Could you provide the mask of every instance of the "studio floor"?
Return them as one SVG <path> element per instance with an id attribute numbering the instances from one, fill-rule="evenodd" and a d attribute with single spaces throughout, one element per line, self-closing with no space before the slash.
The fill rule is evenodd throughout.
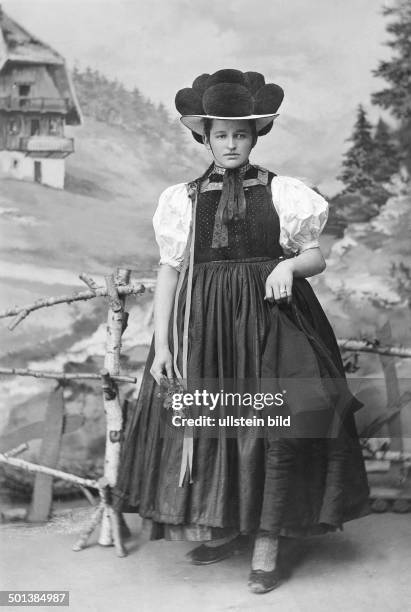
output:
<path id="1" fill-rule="evenodd" d="M 4 524 L 0 526 L 2 550 L 0 565 L 0 589 L 5 590 L 70 590 L 70 611 L 75 612 L 182 612 L 194 610 L 198 612 L 225 611 L 328 612 L 408 612 L 411 608 L 411 514 L 374 514 L 346 524 L 343 532 L 305 540 L 298 563 L 289 579 L 276 590 L 264 595 L 253 595 L 247 589 L 250 554 L 240 555 L 210 566 L 192 566 L 185 558 L 185 553 L 193 547 L 192 543 L 182 542 L 148 541 L 141 529 L 140 521 L 136 515 L 125 515 L 133 535 L 126 543 L 129 555 L 119 559 L 112 547 L 102 547 L 96 544 L 97 532 L 92 536 L 89 546 L 80 552 L 73 552 L 71 548 L 90 513 L 90 508 L 77 508 L 62 515 L 46 525 Z"/>

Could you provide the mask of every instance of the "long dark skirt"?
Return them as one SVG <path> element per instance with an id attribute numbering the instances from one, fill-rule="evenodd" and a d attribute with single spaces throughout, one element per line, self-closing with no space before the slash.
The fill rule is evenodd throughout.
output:
<path id="1" fill-rule="evenodd" d="M 317 533 L 340 528 L 343 522 L 367 514 L 368 485 L 353 415 L 360 406 L 347 390 L 339 350 L 332 329 L 309 283 L 304 279 L 294 279 L 292 305 L 279 306 L 264 300 L 266 279 L 276 261 L 218 261 L 195 265 L 193 277 L 187 379 L 192 386 L 203 380 L 214 381 L 216 388 L 225 388 L 225 381 L 230 381 L 230 390 L 235 389 L 236 383 L 261 389 L 261 380 L 269 391 L 271 381 L 288 381 L 289 409 L 294 426 L 287 435 L 273 427 L 238 427 L 196 428 L 194 438 L 193 483 L 179 484 L 184 430 L 170 425 L 170 413 L 165 410 L 159 388 L 149 373 L 154 355 L 153 343 L 150 350 L 138 400 L 127 422 L 118 484 L 114 491 L 114 507 L 125 512 L 137 512 L 155 525 L 154 536 L 176 539 L 206 540 L 233 532 L 252 533 L 260 528 L 276 533 Z M 183 325 L 184 308 L 179 308 L 177 324 L 180 331 Z M 181 295 L 183 304 L 186 288 L 184 284 Z M 304 381 L 310 381 L 309 388 L 304 387 Z"/>

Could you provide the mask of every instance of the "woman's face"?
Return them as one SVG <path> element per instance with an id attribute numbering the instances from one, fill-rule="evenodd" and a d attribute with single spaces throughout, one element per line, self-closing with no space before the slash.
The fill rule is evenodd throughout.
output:
<path id="1" fill-rule="evenodd" d="M 250 153 L 253 146 L 253 134 L 248 120 L 226 120 L 214 119 L 212 122 L 208 144 L 215 160 L 216 164 L 225 168 L 230 169 L 241 166 L 247 162 Z"/>

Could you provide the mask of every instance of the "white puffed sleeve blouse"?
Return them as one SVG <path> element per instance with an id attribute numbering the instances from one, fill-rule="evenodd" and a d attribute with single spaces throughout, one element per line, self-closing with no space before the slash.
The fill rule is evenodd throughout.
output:
<path id="1" fill-rule="evenodd" d="M 273 203 L 278 214 L 280 222 L 280 244 L 286 255 L 298 254 L 305 250 L 319 246 L 319 237 L 326 223 L 328 215 L 328 203 L 322 196 L 307 186 L 300 180 L 292 177 L 282 176 L 274 176 L 271 185 Z M 153 218 L 153 224 L 156 238 L 160 251 L 160 264 L 167 264 L 179 270 L 182 264 L 191 222 L 192 206 L 185 183 L 181 183 L 167 188 L 160 196 L 158 206 Z"/>

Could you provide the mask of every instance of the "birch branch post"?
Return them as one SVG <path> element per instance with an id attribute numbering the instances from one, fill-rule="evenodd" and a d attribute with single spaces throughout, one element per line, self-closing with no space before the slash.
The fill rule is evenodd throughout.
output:
<path id="1" fill-rule="evenodd" d="M 81 550 L 86 546 L 88 539 L 101 520 L 102 516 L 105 510 L 110 516 L 112 510 L 109 503 L 109 486 L 107 480 L 103 477 L 98 480 L 86 479 L 63 471 L 33 463 L 25 460 L 15 458 L 15 455 L 27 449 L 27 445 L 22 445 L 6 453 L 0 453 L 0 463 L 7 464 L 31 473 L 38 474 L 44 474 L 70 482 L 77 485 L 86 492 L 90 499 L 90 503 L 94 504 L 94 500 L 88 490 L 89 488 L 98 489 L 100 497 L 100 503 L 94 511 L 89 525 L 85 528 L 77 541 L 72 547 L 73 551 L 77 551 Z M 125 551 L 121 541 L 121 524 L 117 523 L 114 532 L 114 542 L 119 556 L 124 556 Z"/>
<path id="2" fill-rule="evenodd" d="M 7 464 L 31 473 L 38 473 L 50 475 L 56 478 L 59 478 L 77 485 L 96 489 L 100 488 L 98 481 L 77 476 L 67 472 L 33 463 L 25 460 L 16 458 L 10 453 L 0 453 L 0 463 Z"/>
<path id="3" fill-rule="evenodd" d="M 87 273 L 82 272 L 79 276 L 80 280 L 81 280 L 94 292 L 99 289 L 99 285 L 95 282 L 93 278 L 86 274 Z"/>
<path id="4" fill-rule="evenodd" d="M 97 297 L 105 297 L 108 295 L 107 288 L 101 287 L 102 288 L 92 289 L 65 295 L 37 300 L 34 302 L 25 306 L 9 308 L 0 312 L 0 318 L 5 318 L 15 316 L 16 317 L 9 326 L 10 331 L 14 330 L 16 326 L 32 312 L 42 308 L 53 306 L 57 304 L 69 303 L 88 300 Z M 118 292 L 120 296 L 135 295 L 145 293 L 145 286 L 140 283 L 134 282 L 134 283 L 118 286 Z"/>
<path id="5" fill-rule="evenodd" d="M 127 322 L 128 315 L 125 311 L 125 296 L 120 295 L 119 288 L 129 283 L 131 271 L 126 269 L 118 269 L 116 280 L 113 275 L 105 277 L 107 293 L 109 297 L 109 305 L 107 323 L 107 330 L 106 351 L 102 376 L 103 404 L 106 417 L 106 446 L 104 474 L 110 488 L 114 487 L 117 481 L 120 457 L 122 429 L 122 412 L 119 399 L 118 388 L 112 377 L 120 375 L 120 367 L 121 337 Z M 99 544 L 105 546 L 112 545 L 114 540 L 118 556 L 125 556 L 126 552 L 121 540 L 121 531 L 120 527 L 122 520 L 119 513 L 113 509 L 110 502 L 106 498 L 104 511 L 102 516 L 99 540 Z"/>
<path id="6" fill-rule="evenodd" d="M 117 383 L 124 382 L 136 383 L 136 377 L 120 375 L 120 360 L 121 336 L 127 326 L 128 314 L 125 310 L 125 300 L 127 295 L 138 295 L 145 292 L 145 286 L 138 282 L 130 283 L 131 270 L 118 268 L 116 276 L 110 275 L 105 277 L 106 287 L 99 286 L 91 277 L 84 273 L 80 275 L 81 280 L 88 286 L 89 290 L 39 300 L 25 306 L 9 308 L 0 312 L 0 318 L 16 317 L 8 327 L 12 330 L 33 311 L 59 304 L 92 299 L 98 297 L 109 297 L 107 328 L 106 352 L 103 371 L 99 374 L 91 373 L 68 373 L 56 371 L 41 371 L 19 368 L 0 368 L 0 375 L 14 375 L 56 379 L 60 381 L 77 379 L 100 380 L 102 384 L 103 400 L 106 419 L 106 448 L 104 476 L 97 481 L 83 478 L 46 466 L 35 464 L 14 457 L 10 454 L 0 453 L 0 463 L 6 463 L 22 470 L 60 478 L 77 485 L 88 494 L 88 488 L 95 488 L 99 490 L 100 502 L 93 515 L 91 522 L 73 547 L 76 552 L 85 547 L 91 534 L 101 521 L 99 544 L 110 545 L 114 543 L 118 556 L 124 557 L 127 553 L 122 542 L 122 535 L 127 536 L 129 531 L 121 513 L 114 510 L 112 506 L 112 489 L 116 484 L 119 466 L 123 419 L 118 393 Z M 147 279 L 150 291 L 154 285 L 151 279 Z M 17 447 L 16 453 L 22 451 L 24 447 Z"/>

